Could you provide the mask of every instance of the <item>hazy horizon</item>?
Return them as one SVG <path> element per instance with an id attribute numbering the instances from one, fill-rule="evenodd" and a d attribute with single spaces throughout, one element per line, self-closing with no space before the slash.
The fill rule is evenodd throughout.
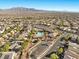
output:
<path id="1" fill-rule="evenodd" d="M 79 1 L 77 0 L 0 0 L 0 9 L 7 9 L 15 7 L 21 7 L 28 8 L 32 8 L 40 10 L 44 10 L 55 11 L 66 11 L 75 12 L 79 12 L 79 6 L 78 8 L 79 4 Z"/>

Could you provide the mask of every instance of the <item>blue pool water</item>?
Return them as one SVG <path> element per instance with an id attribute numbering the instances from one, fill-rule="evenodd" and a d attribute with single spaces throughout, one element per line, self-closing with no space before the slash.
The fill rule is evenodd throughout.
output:
<path id="1" fill-rule="evenodd" d="M 36 35 L 36 37 L 42 37 L 44 34 L 44 32 L 37 32 Z"/>

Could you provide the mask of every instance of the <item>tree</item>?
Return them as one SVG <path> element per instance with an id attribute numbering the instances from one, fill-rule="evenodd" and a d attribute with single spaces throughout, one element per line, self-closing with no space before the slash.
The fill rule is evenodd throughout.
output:
<path id="1" fill-rule="evenodd" d="M 3 46 L 4 47 L 0 49 L 1 51 L 5 52 L 9 51 L 10 43 L 8 42 Z"/>
<path id="2" fill-rule="evenodd" d="M 50 59 L 59 59 L 59 57 L 56 53 L 52 53 L 54 54 L 51 54 Z"/>
<path id="3" fill-rule="evenodd" d="M 26 40 L 22 43 L 22 47 L 21 48 L 22 50 L 26 48 L 29 42 Z"/>
<path id="4" fill-rule="evenodd" d="M 60 26 L 64 26 L 64 21 L 62 19 L 60 22 Z"/>
<path id="5" fill-rule="evenodd" d="M 61 47 L 60 47 L 57 52 L 58 54 L 59 55 L 63 53 L 64 51 L 65 50 Z"/>
<path id="6" fill-rule="evenodd" d="M 64 37 L 62 37 L 61 40 L 62 41 L 66 38 Z"/>
<path id="7" fill-rule="evenodd" d="M 79 35 L 76 40 L 77 44 L 79 44 Z"/>
<path id="8" fill-rule="evenodd" d="M 65 38 L 65 41 L 67 41 L 71 40 L 71 34 L 69 32 Z"/>
<path id="9" fill-rule="evenodd" d="M 35 28 L 34 30 L 33 28 L 30 33 L 29 31 L 29 38 L 31 39 L 36 32 Z"/>

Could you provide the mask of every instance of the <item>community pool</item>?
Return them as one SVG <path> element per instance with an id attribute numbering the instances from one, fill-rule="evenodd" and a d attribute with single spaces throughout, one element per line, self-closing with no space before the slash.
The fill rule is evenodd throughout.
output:
<path id="1" fill-rule="evenodd" d="M 36 37 L 40 37 L 44 36 L 44 32 L 37 32 L 36 35 Z"/>

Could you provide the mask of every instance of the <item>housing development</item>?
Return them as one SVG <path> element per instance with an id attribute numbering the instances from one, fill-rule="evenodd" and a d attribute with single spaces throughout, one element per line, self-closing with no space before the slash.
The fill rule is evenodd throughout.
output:
<path id="1" fill-rule="evenodd" d="M 79 13 L 67 12 L 60 12 L 50 11 L 38 10 L 26 8 L 22 8 L 23 7 L 19 8 L 14 8 L 0 11 L 0 59 L 79 59 Z"/>

